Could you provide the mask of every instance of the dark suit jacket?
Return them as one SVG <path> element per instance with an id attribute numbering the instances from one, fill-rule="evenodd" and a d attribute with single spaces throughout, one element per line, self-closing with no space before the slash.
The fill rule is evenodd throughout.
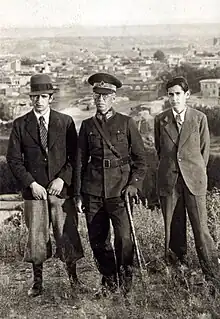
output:
<path id="1" fill-rule="evenodd" d="M 103 140 L 94 123 L 93 118 L 86 119 L 82 123 L 79 134 L 79 150 L 78 165 L 79 171 L 78 173 L 81 192 L 92 195 L 106 197 L 104 198 L 120 197 L 123 188 L 127 185 L 133 185 L 139 189 L 142 189 L 142 184 L 146 171 L 146 156 L 143 142 L 140 134 L 133 119 L 130 117 L 116 112 L 112 117 L 107 120 L 106 124 L 109 134 L 109 138 L 111 142 L 120 154 L 122 158 L 131 157 L 131 163 L 115 167 L 105 168 L 102 167 L 102 160 L 105 159 L 113 160 L 117 158 L 112 152 Z M 97 159 L 97 166 L 96 164 L 96 160 L 91 160 L 91 158 Z"/>
<path id="2" fill-rule="evenodd" d="M 23 191 L 23 195 L 24 199 L 33 199 L 30 187 L 30 184 L 34 181 L 45 187 L 54 179 L 58 177 L 64 180 L 64 187 L 59 197 L 65 198 L 73 193 L 73 188 L 72 184 L 73 178 L 73 169 L 75 165 L 77 146 L 77 134 L 73 120 L 70 116 L 60 113 L 51 109 L 48 130 L 48 155 L 41 146 L 37 120 L 33 111 L 30 112 L 19 118 L 15 119 L 9 141 L 7 156 L 7 161 L 12 172 L 20 184 Z"/>
<path id="3" fill-rule="evenodd" d="M 209 131 L 207 121 L 205 114 L 192 108 L 188 107 L 186 111 L 185 118 L 180 135 L 179 135 L 174 117 L 171 109 L 166 110 L 155 117 L 155 145 L 159 159 L 158 176 L 158 187 L 159 195 L 164 196 L 171 194 L 176 182 L 179 172 L 181 172 L 183 178 L 190 191 L 195 195 L 203 195 L 206 193 L 207 185 L 207 180 L 206 167 L 208 162 L 210 142 Z"/>

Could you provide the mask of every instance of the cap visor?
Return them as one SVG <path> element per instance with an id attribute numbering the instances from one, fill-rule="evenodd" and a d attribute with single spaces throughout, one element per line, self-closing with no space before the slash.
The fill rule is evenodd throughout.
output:
<path id="1" fill-rule="evenodd" d="M 94 89 L 93 87 L 93 92 L 103 94 L 109 94 L 114 93 L 116 92 L 110 89 L 99 87 L 95 87 Z"/>

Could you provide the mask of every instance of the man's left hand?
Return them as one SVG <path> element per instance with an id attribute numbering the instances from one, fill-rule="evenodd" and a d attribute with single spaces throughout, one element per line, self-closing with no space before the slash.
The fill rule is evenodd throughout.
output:
<path id="1" fill-rule="evenodd" d="M 50 196 L 51 195 L 55 195 L 53 196 L 60 195 L 61 192 L 63 188 L 64 182 L 61 178 L 57 177 L 59 178 L 54 179 L 49 185 L 47 189 L 47 190 Z"/>
<path id="2" fill-rule="evenodd" d="M 129 196 L 131 198 L 137 198 L 137 192 L 138 192 L 137 188 L 132 185 L 128 185 L 125 189 L 124 191 L 125 195 L 125 196 Z"/>

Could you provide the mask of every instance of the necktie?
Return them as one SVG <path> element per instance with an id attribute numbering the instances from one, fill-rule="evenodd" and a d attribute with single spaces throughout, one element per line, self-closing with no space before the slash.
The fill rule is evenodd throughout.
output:
<path id="1" fill-rule="evenodd" d="M 180 133 L 182 126 L 183 122 L 182 122 L 180 114 L 177 114 L 175 118 L 176 120 L 177 125 L 179 133 Z"/>
<path id="2" fill-rule="evenodd" d="M 39 123 L 40 135 L 40 139 L 42 146 L 46 151 L 47 148 L 47 139 L 48 135 L 47 137 L 48 133 L 45 125 L 45 120 L 43 116 L 40 116 L 39 119 Z"/>
<path id="3" fill-rule="evenodd" d="M 105 114 L 97 113 L 96 117 L 100 120 L 101 124 L 105 123 L 107 119 L 106 120 L 106 115 Z"/>
<path id="4" fill-rule="evenodd" d="M 107 122 L 108 119 L 113 115 L 113 111 L 112 108 L 108 110 L 105 114 L 100 114 L 102 113 L 97 112 L 96 117 L 103 123 Z"/>

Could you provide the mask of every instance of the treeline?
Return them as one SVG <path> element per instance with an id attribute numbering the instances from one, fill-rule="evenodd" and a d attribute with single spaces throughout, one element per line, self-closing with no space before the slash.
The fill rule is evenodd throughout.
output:
<path id="1" fill-rule="evenodd" d="M 220 136 L 220 107 L 218 106 L 211 107 L 207 106 L 197 106 L 196 109 L 206 114 L 208 120 L 209 128 L 211 135 L 216 136 Z"/>
<path id="2" fill-rule="evenodd" d="M 11 118 L 13 117 L 9 114 L 8 109 L 9 109 L 11 105 L 10 101 L 9 103 L 5 97 L 0 97 L 0 119 L 6 121 L 13 119 Z"/>
<path id="3" fill-rule="evenodd" d="M 220 78 L 220 67 L 214 68 L 216 69 L 198 68 L 191 66 L 193 65 L 187 64 L 183 64 L 180 66 L 175 67 L 172 71 L 164 71 L 158 76 L 158 80 L 162 80 L 163 82 L 161 93 L 161 95 L 166 95 L 166 92 L 165 87 L 168 80 L 175 76 L 184 76 L 187 80 L 188 81 L 191 93 L 196 93 L 200 91 L 200 85 L 199 81 L 205 79 L 209 79 Z"/>

